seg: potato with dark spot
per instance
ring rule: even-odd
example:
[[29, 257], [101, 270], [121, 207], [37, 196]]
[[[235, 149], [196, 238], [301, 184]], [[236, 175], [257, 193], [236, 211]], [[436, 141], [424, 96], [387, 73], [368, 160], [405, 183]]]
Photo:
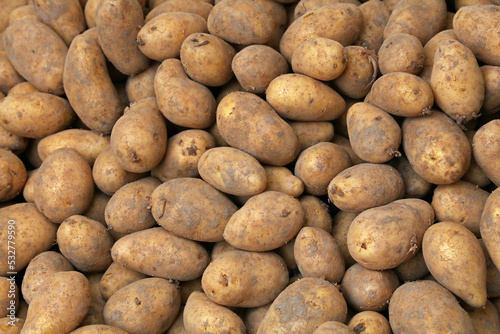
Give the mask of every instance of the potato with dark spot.
[[108, 300], [115, 292], [119, 290], [125, 286], [141, 279], [146, 278], [146, 275], [133, 270], [127, 268], [116, 262], [112, 262], [106, 270], [103, 275], [99, 284], [99, 293], [104, 300]]
[[15, 198], [24, 188], [27, 178], [26, 167], [18, 156], [8, 150], [1, 148], [0, 151], [0, 202], [4, 202]]
[[385, 39], [378, 52], [379, 68], [383, 75], [394, 72], [403, 72], [417, 75], [422, 71], [424, 63], [424, 53], [422, 44], [418, 38], [412, 35], [404, 33], [397, 33], [389, 36]]
[[377, 53], [384, 40], [383, 35], [385, 27], [389, 19], [391, 11], [386, 3], [386, 2], [378, 0], [370, 0], [359, 5], [359, 6], [364, 18], [361, 31], [355, 43], [357, 45], [364, 47]]
[[377, 312], [371, 311], [364, 311], [357, 313], [350, 319], [348, 323], [348, 327], [353, 330], [355, 334], [363, 333], [363, 331], [366, 333], [392, 334], [391, 328], [388, 320], [381, 314]]
[[334, 135], [334, 127], [332, 123], [328, 121], [318, 122], [310, 122], [294, 121], [289, 123], [296, 133], [299, 139], [300, 147], [300, 152], [312, 146], [321, 142], [329, 142], [333, 139]]
[[500, 144], [499, 140], [500, 136], [500, 120], [492, 120], [478, 129], [473, 138], [472, 148], [475, 160], [482, 169], [486, 175], [495, 185], [500, 186], [500, 158], [499, 154], [500, 150]]
[[424, 44], [424, 67], [418, 75], [428, 83], [430, 83], [430, 79], [432, 74], [432, 70], [436, 51], [440, 43], [447, 39], [451, 39], [458, 40], [453, 29], [447, 29], [449, 30], [444, 30], [438, 33], [431, 38], [428, 42]]

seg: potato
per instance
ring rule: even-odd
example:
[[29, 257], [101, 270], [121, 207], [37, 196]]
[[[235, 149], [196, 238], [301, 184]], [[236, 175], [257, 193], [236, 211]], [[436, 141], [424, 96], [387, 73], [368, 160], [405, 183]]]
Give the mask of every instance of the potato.
[[277, 77], [283, 74], [288, 73], [289, 69], [289, 65], [283, 56], [271, 47], [263, 45], [250, 45], [238, 52], [234, 57], [232, 61], [231, 67], [238, 81], [244, 90], [258, 94], [264, 94], [270, 82]]
[[155, 92], [159, 108], [165, 117], [171, 122], [177, 125], [185, 127], [202, 129], [211, 126], [214, 122], [215, 118], [216, 104], [214, 97], [208, 88], [188, 78], [187, 74], [183, 70], [181, 62], [175, 59], [166, 59], [159, 67], [155, 76], [154, 83]]
[[402, 282], [413, 281], [420, 279], [424, 277], [430, 273], [425, 263], [422, 252], [418, 251], [412, 258], [404, 262], [398, 266], [394, 268], [394, 270]]
[[300, 154], [295, 165], [294, 174], [304, 182], [305, 190], [308, 194], [320, 196], [328, 194], [327, 187], [331, 180], [342, 171], [351, 166], [351, 162], [347, 151], [339, 145], [328, 142], [321, 142], [306, 149]]
[[345, 322], [347, 311], [347, 305], [342, 295], [336, 287], [330, 283], [321, 279], [309, 277], [301, 279], [289, 285], [273, 302], [270, 308], [262, 321], [257, 333], [261, 334], [268, 333], [291, 333], [292, 331], [303, 333], [311, 333], [321, 324], [328, 321], [332, 321]]
[[390, 334], [392, 333], [390, 325], [388, 320], [384, 316], [377, 312], [369, 311], [364, 311], [356, 314], [350, 319], [347, 326], [355, 332], [362, 333], [363, 331], [368, 334], [369, 333]]
[[[105, 133], [110, 133], [113, 126], [117, 120], [122, 114], [124, 108], [114, 85], [107, 70], [106, 59], [104, 54], [101, 49], [98, 39], [97, 29], [90, 29], [80, 35], [76, 36], [70, 46], [66, 60], [64, 70], [64, 87], [66, 95], [73, 108], [78, 116], [86, 126], [95, 131]], [[81, 89], [82, 85], [85, 85], [86, 89]]]
[[19, 20], [21, 20], [25, 18], [38, 19], [36, 15], [35, 10], [33, 3], [33, 1], [29, 1], [28, 4], [21, 6], [16, 8], [10, 12], [8, 19], [10, 25]]
[[7, 96], [0, 101], [0, 122], [2, 127], [6, 130], [18, 136], [29, 138], [39, 138], [44, 137], [66, 128], [74, 120], [74, 113], [68, 101], [63, 98], [48, 93], [36, 92], [30, 93]]
[[265, 253], [250, 252], [239, 250], [233, 250], [222, 254], [207, 267], [202, 276], [202, 286], [205, 293], [212, 301], [224, 306], [245, 307], [258, 307], [272, 302], [285, 287], [288, 283], [288, 271], [283, 259], [273, 252]]
[[344, 296], [348, 305], [357, 311], [384, 311], [388, 306], [390, 298], [395, 290], [399, 287], [399, 282], [398, 277], [393, 270], [378, 271], [367, 269], [359, 264], [355, 264], [347, 269], [341, 283], [343, 296]]
[[332, 235], [339, 246], [343, 255], [345, 262], [345, 267], [348, 268], [356, 263], [349, 252], [347, 242], [347, 236], [348, 230], [352, 222], [357, 215], [357, 213], [353, 213], [344, 211], [339, 211], [333, 216], [332, 221]]
[[35, 170], [28, 171], [27, 174], [27, 179], [23, 189], [23, 196], [26, 202], [29, 203], [34, 203], [34, 197], [33, 192], [34, 194], [34, 188], [35, 176], [38, 170], [39, 169], [33, 169]]
[[347, 64], [346, 68], [339, 77], [338, 77], [332, 82], [332, 86], [340, 93], [350, 98], [357, 99], [362, 99], [367, 95], [376, 79], [378, 70], [378, 60], [375, 52], [360, 46], [351, 46], [353, 45], [344, 47], [344, 53], [347, 60]]
[[[125, 334], [129, 333], [117, 327], [105, 325], [103, 324], [95, 324], [93, 325], [88, 325], [81, 327], [80, 327], [69, 333], [72, 334]], [[93, 0], [88, 0], [91, 1]]]
[[233, 92], [224, 97], [217, 107], [217, 125], [222, 137], [226, 140], [228, 144], [245, 152], [253, 156], [262, 163], [277, 166], [283, 166], [293, 161], [297, 156], [299, 152], [299, 141], [297, 136], [291, 127], [282, 119], [278, 115], [270, 105], [254, 94], [243, 92]]
[[488, 192], [470, 183], [461, 181], [447, 185], [440, 185], [434, 189], [432, 200], [432, 205], [435, 211], [437, 220], [454, 222], [462, 225], [467, 228], [477, 236], [475, 237], [480, 237], [480, 221], [484, 206], [489, 195]]
[[486, 278], [486, 282], [487, 294], [488, 298], [497, 298], [500, 294], [500, 272], [493, 262], [484, 242], [482, 239], [478, 239], [482, 248], [485, 257], [486, 263], [486, 271], [487, 269]]
[[95, 28], [97, 24], [96, 21], [96, 15], [97, 7], [100, 1], [101, 0], [87, 0], [87, 1], [84, 7], [84, 13], [85, 19], [88, 29]]
[[33, 5], [37, 18], [42, 22], [54, 30], [64, 41], [66, 45], [70, 45], [73, 38], [83, 32], [86, 28], [86, 24], [83, 9], [78, 0], [60, 0], [54, 1], [50, 0], [33, 0]]
[[290, 272], [294, 272], [298, 269], [296, 261], [294, 255], [294, 250], [295, 238], [292, 238], [291, 240], [284, 245], [276, 249], [275, 251], [278, 255], [282, 257], [285, 262], [286, 266]]
[[245, 0], [224, 0], [217, 3], [209, 14], [207, 22], [208, 29], [211, 34], [224, 40], [230, 43], [245, 45], [256, 44], [264, 44], [271, 38], [274, 27], [274, 22], [272, 16], [261, 5], [256, 2]]
[[409, 282], [402, 285], [394, 292], [389, 304], [389, 318], [393, 334], [410, 333], [446, 332], [466, 333], [471, 334], [475, 332], [471, 319], [450, 292], [437, 283], [432, 281], [425, 280], [423, 281]]
[[176, 12], [180, 12], [196, 14], [203, 17], [206, 21], [213, 7], [212, 3], [208, 3], [200, 0], [168, 0], [151, 9], [144, 19], [146, 23], [155, 17], [163, 13]]
[[500, 16], [498, 10], [497, 3], [494, 5], [477, 5], [465, 6], [456, 11], [453, 21], [453, 26], [458, 40], [470, 49], [478, 59], [488, 65], [500, 65], [500, 48], [498, 45], [498, 36], [494, 33], [495, 27], [500, 21]]
[[404, 184], [400, 174], [396, 169], [387, 165], [383, 165], [363, 163], [346, 169], [339, 173], [333, 178], [328, 186], [328, 195], [331, 202], [342, 211], [359, 212], [374, 207], [386, 204], [403, 197], [404, 193]]
[[379, 63], [379, 69], [383, 75], [394, 72], [403, 72], [418, 75], [423, 68], [424, 62], [424, 53], [422, 44], [418, 38], [412, 35], [405, 33], [395, 33], [387, 37], [382, 44], [378, 53]]
[[26, 80], [18, 73], [5, 53], [0, 53], [0, 92], [6, 94], [16, 85]]
[[160, 14], [149, 21], [141, 28], [137, 35], [137, 44], [141, 52], [149, 58], [160, 62], [168, 58], [175, 58], [179, 57], [182, 43], [188, 36], [194, 33], [198, 33], [207, 32], [207, 26], [206, 19], [196, 14], [182, 12], [170, 12]]
[[433, 68], [430, 80], [430, 84], [434, 93], [436, 103], [442, 110], [459, 123], [465, 123], [477, 117], [485, 97], [485, 91], [484, 78], [474, 55], [468, 48], [459, 42], [454, 40], [446, 40], [439, 44], [435, 55]]
[[446, 40], [450, 39], [457, 40], [457, 38], [453, 29], [448, 29], [440, 32], [433, 36], [424, 46], [424, 67], [418, 75], [428, 83], [430, 83], [430, 80], [436, 51], [440, 43]]
[[358, 37], [362, 27], [363, 19], [363, 15], [360, 9], [356, 5], [343, 3], [337, 3], [335, 4], [326, 6], [310, 11], [309, 13], [298, 18], [289, 26], [283, 35], [280, 44], [280, 51], [287, 61], [291, 62], [293, 52], [304, 42], [313, 37], [322, 37], [337, 41], [344, 46], [353, 44]]
[[332, 142], [343, 147], [349, 155], [352, 163], [352, 165], [360, 164], [366, 162], [363, 160], [358, 156], [356, 154], [353, 150], [349, 140], [343, 136], [338, 134], [337, 133], [331, 141]]
[[500, 186], [500, 161], [498, 152], [500, 152], [500, 145], [498, 139], [500, 136], [500, 120], [492, 120], [478, 129], [473, 138], [472, 147], [474, 158], [477, 163], [482, 169], [486, 175], [495, 185]]
[[163, 158], [165, 154], [167, 142], [167, 130], [164, 118], [158, 109], [154, 98], [147, 98], [152, 104], [150, 105], [140, 104], [140, 101], [130, 107], [127, 113], [122, 116], [116, 123], [111, 133], [110, 141], [110, 145], [117, 162], [122, 168], [130, 172], [139, 173], [148, 172], [159, 164]]
[[324, 334], [333, 333], [346, 334], [350, 334], [355, 333], [354, 331], [350, 329], [344, 324], [340, 322], [334, 321], [329, 321], [324, 323], [319, 326], [314, 330], [313, 334]]
[[12, 321], [12, 319], [8, 317], [5, 317], [0, 319], [0, 328], [4, 334], [19, 334], [22, 329], [24, 325], [24, 319], [14, 317]]
[[[19, 304], [19, 290], [15, 282], [15, 275], [10, 277], [0, 277], [0, 291], [2, 296], [0, 299], [0, 304], [1, 308], [0, 317], [15, 317], [16, 309]], [[281, 290], [285, 287], [286, 283]], [[288, 276], [286, 282], [288, 281]]]
[[247, 333], [245, 326], [241, 318], [231, 310], [212, 301], [202, 292], [195, 291], [189, 297], [184, 310], [183, 319], [186, 333], [198, 334], [209, 333], [227, 333], [242, 334]]
[[266, 100], [275, 110], [281, 117], [292, 120], [303, 121], [329, 121], [337, 118], [342, 114], [345, 109], [345, 101], [338, 93], [327, 85], [319, 81], [302, 74], [284, 74], [271, 81], [266, 91]]
[[8, 27], [9, 23], [9, 16], [12, 11], [21, 6], [22, 6], [26, 5], [28, 1], [26, 0], [13, 0], [15, 1], [10, 1], [2, 2], [3, 8], [2, 12], [0, 14], [0, 32], [2, 32]]
[[[144, 18], [142, 8], [136, 0], [101, 0], [96, 9], [96, 24], [99, 43], [107, 59], [123, 74], [130, 75], [141, 72], [149, 66], [150, 61], [140, 50], [136, 42], [139, 31], [144, 24]], [[117, 15], [117, 13], [127, 13], [127, 15]]]
[[467, 171], [469, 167], [471, 158], [471, 148], [466, 136], [456, 123], [442, 112], [435, 111], [430, 115], [417, 118], [406, 118], [402, 124], [403, 142], [403, 148], [409, 161], [415, 172], [427, 181], [434, 184], [449, 184], [458, 181]]
[[334, 136], [334, 127], [332, 123], [327, 121], [317, 122], [310, 122], [294, 121], [289, 123], [299, 138], [300, 152], [312, 146], [321, 142], [328, 142], [332, 140]]
[[[114, 243], [111, 254], [114, 261], [132, 270], [140, 272], [147, 275], [183, 281], [194, 279], [201, 276], [209, 261], [208, 253], [200, 244], [174, 235], [167, 231], [161, 227], [157, 227], [133, 233], [123, 237]], [[156, 245], [162, 245], [161, 250]]]
[[[34, 19], [25, 19], [15, 22], [6, 29], [3, 37], [5, 49], [8, 57], [17, 72], [40, 91], [57, 95], [64, 95], [63, 82], [63, 70], [65, 63], [65, 59], [68, 49], [64, 41], [51, 28], [39, 21]], [[50, 44], [50, 48], [45, 47]]]
[[114, 293], [127, 285], [147, 277], [145, 275], [133, 270], [127, 268], [121, 265], [116, 262], [112, 262], [106, 270], [101, 279], [99, 286], [99, 292], [104, 300], [108, 300]]
[[106, 324], [123, 329], [129, 333], [152, 333], [160, 334], [165, 332], [175, 319], [180, 308], [180, 297], [177, 284], [162, 278], [146, 278], [139, 280], [124, 287], [119, 290], [108, 299], [104, 308], [104, 317]]
[[478, 308], [467, 310], [476, 331], [476, 333], [496, 333], [500, 331], [500, 316], [499, 312], [493, 303], [489, 301], [487, 301], [484, 308]]
[[22, 282], [22, 292], [24, 300], [29, 304], [31, 302], [43, 283], [54, 274], [58, 272], [69, 271], [75, 270], [71, 264], [64, 256], [57, 252], [51, 251], [46, 251], [35, 256], [30, 262], [26, 269], [26, 272]]
[[52, 222], [60, 223], [65, 219], [73, 215], [77, 215], [86, 211], [89, 206], [93, 196], [94, 186], [91, 169], [84, 157], [72, 148], [60, 148], [52, 153], [47, 157], [38, 171], [35, 181], [34, 190], [34, 195], [36, 207]]
[[423, 46], [433, 36], [445, 28], [447, 16], [447, 10], [446, 3], [440, 0], [405, 0], [399, 2], [394, 8], [384, 30], [384, 39], [387, 39], [390, 35], [398, 33], [405, 33], [413, 35], [418, 38]]
[[300, 230], [296, 237], [294, 247], [294, 256], [300, 272], [304, 277], [314, 277], [323, 279], [333, 283], [340, 283], [345, 271], [345, 262], [340, 247], [335, 240], [329, 233], [318, 227], [310, 227], [306, 226]]
[[27, 318], [21, 332], [31, 334], [46, 332], [61, 333], [68, 333], [77, 327], [84, 318], [89, 309], [91, 300], [91, 294], [89, 282], [83, 274], [75, 271], [65, 271], [56, 273], [49, 277], [40, 287], [29, 307]]
[[180, 282], [180, 289], [181, 305], [185, 305], [189, 297], [194, 291], [198, 291], [203, 292], [201, 280], [201, 277], [200, 277], [193, 280], [182, 282]]
[[99, 291], [99, 283], [103, 274], [99, 273], [85, 274], [88, 280], [90, 285], [91, 295], [91, 302], [89, 310], [86, 316], [79, 326], [81, 327], [84, 326], [98, 324], [104, 324], [103, 312], [106, 301], [100, 296]]
[[30, 83], [26, 81], [24, 81], [17, 84], [10, 89], [7, 95], [11, 95], [28, 93], [35, 92], [39, 92], [39, 90]]
[[363, 24], [360, 32], [355, 44], [364, 47], [377, 53], [384, 40], [383, 35], [384, 29], [389, 19], [391, 11], [385, 2], [377, 0], [372, 0], [361, 4], [359, 7], [364, 17]]
[[218, 258], [218, 257], [224, 253], [232, 250], [236, 250], [237, 248], [231, 245], [224, 240], [215, 243], [212, 248], [210, 256], [211, 260], [212, 261], [213, 261]]
[[0, 149], [0, 202], [4, 202], [14, 198], [22, 191], [27, 179], [26, 169], [20, 158], [13, 153], [5, 149]]
[[483, 104], [481, 109], [484, 114], [492, 114], [500, 111], [500, 83], [500, 66], [483, 65], [479, 68], [482, 70], [485, 86], [485, 95]]
[[292, 173], [287, 167], [264, 166], [267, 178], [267, 183], [265, 191], [278, 191], [294, 197], [299, 197], [303, 193], [304, 189], [304, 185], [302, 181]]
[[405, 193], [406, 197], [413, 198], [422, 198], [426, 196], [430, 191], [433, 185], [427, 181], [417, 174], [408, 161], [405, 157], [401, 157], [395, 161], [395, 167], [401, 175], [404, 183], [405, 189]]
[[497, 189], [491, 193], [486, 202], [483, 211], [481, 218], [480, 225], [480, 230], [481, 236], [487, 249], [492, 261], [493, 261], [497, 268], [500, 268], [499, 238], [498, 225], [499, 217], [497, 213], [497, 208], [499, 207], [500, 199], [500, 190]]
[[145, 70], [133, 76], [128, 76], [126, 83], [126, 88], [127, 97], [131, 104], [145, 98], [151, 97], [155, 97], [154, 86], [154, 77], [159, 66], [159, 63], [155, 62]]
[[267, 311], [270, 307], [271, 303], [255, 308], [250, 308], [246, 310], [244, 319], [244, 323], [246, 327], [249, 334], [254, 334], [256, 333], [261, 322]]
[[305, 41], [296, 48], [292, 55], [291, 64], [294, 72], [304, 74], [316, 79], [324, 81], [330, 81], [340, 76], [347, 66], [347, 61], [344, 55], [342, 43], [323, 37], [314, 37]]

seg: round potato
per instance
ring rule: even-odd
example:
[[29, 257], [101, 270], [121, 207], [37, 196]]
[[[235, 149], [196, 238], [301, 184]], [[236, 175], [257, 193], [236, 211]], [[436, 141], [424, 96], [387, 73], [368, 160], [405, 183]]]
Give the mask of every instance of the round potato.
[[304, 189], [304, 185], [302, 181], [292, 173], [287, 167], [264, 166], [267, 178], [267, 183], [265, 191], [278, 191], [294, 197], [299, 197], [303, 193]]
[[2, 148], [0, 150], [0, 202], [4, 202], [15, 198], [23, 189], [27, 179], [27, 175], [26, 168], [20, 158], [10, 151]]
[[391, 328], [388, 320], [381, 314], [377, 312], [371, 311], [364, 311], [355, 314], [348, 322], [348, 327], [356, 332], [364, 331], [367, 333], [392, 334]]
[[359, 6], [364, 18], [362, 27], [359, 35], [355, 43], [355, 44], [366, 48], [377, 53], [384, 40], [383, 33], [390, 16], [391, 11], [386, 1], [370, 0], [359, 5]]
[[378, 52], [379, 66], [380, 71], [383, 75], [394, 72], [403, 72], [418, 75], [423, 68], [424, 62], [424, 52], [422, 44], [418, 38], [412, 35], [404, 33], [397, 33], [389, 36], [385, 39]]
[[500, 149], [500, 144], [498, 139], [500, 138], [500, 120], [492, 120], [480, 128], [474, 135], [472, 143], [472, 148], [475, 160], [490, 180], [498, 186], [500, 185], [500, 159], [499, 155]]
[[295, 121], [290, 123], [290, 125], [293, 129], [297, 135], [299, 139], [300, 150], [301, 152], [307, 148], [312, 146], [321, 142], [330, 142], [333, 138], [335, 133], [333, 124], [327, 121], [321, 122], [307, 122]]

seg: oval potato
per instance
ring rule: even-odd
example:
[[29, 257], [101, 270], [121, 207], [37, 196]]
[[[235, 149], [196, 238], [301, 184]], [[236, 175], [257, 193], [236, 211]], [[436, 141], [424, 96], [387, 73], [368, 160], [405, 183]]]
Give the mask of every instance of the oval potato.
[[500, 157], [499, 159], [500, 145], [499, 141], [500, 135], [500, 120], [492, 120], [478, 129], [473, 138], [472, 144], [472, 148], [475, 160], [487, 176], [495, 185], [500, 186]]

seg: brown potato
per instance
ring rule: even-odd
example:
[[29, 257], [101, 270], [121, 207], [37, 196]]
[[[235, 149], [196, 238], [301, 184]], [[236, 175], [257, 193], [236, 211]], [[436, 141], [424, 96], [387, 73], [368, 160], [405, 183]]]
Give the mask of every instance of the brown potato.
[[19, 83], [12, 87], [9, 91], [7, 95], [11, 95], [28, 93], [35, 92], [39, 92], [39, 90], [30, 83], [26, 81]]
[[0, 319], [0, 328], [3, 332], [1, 333], [8, 334], [18, 334], [21, 332], [22, 328], [24, 325], [24, 319], [14, 317], [14, 320], [8, 317], [5, 317]]
[[478, 129], [473, 138], [472, 148], [475, 160], [482, 169], [486, 175], [495, 185], [500, 186], [500, 158], [498, 154], [500, 151], [500, 145], [498, 139], [500, 136], [500, 120], [492, 120]]
[[270, 307], [271, 303], [255, 308], [250, 308], [246, 310], [244, 320], [245, 325], [249, 334], [254, 334], [256, 333], [261, 322], [266, 313]]
[[332, 221], [332, 231], [331, 233], [334, 238], [339, 246], [343, 255], [345, 262], [345, 267], [348, 268], [357, 262], [353, 258], [349, 252], [347, 241], [347, 234], [350, 226], [355, 217], [359, 214], [345, 211], [339, 211], [333, 216]]
[[278, 191], [294, 197], [299, 197], [304, 191], [304, 185], [302, 181], [292, 173], [287, 167], [264, 166], [267, 178], [267, 183], [265, 191]]
[[418, 38], [412, 35], [405, 33], [397, 33], [389, 36], [385, 39], [378, 52], [379, 66], [380, 71], [383, 75], [394, 72], [403, 72], [418, 75], [423, 68], [424, 62], [424, 52], [422, 44]]
[[500, 270], [496, 267], [489, 254], [485, 244], [483, 240], [479, 239], [480, 244], [483, 250], [486, 262], [486, 271], [487, 269], [486, 278], [486, 285], [488, 298], [498, 298], [500, 295]]
[[201, 277], [200, 277], [193, 280], [188, 281], [180, 282], [180, 289], [181, 305], [185, 305], [189, 297], [194, 291], [198, 291], [203, 292], [202, 284], [201, 281]]
[[355, 333], [354, 331], [349, 328], [344, 324], [340, 322], [334, 321], [327, 321], [319, 326], [314, 330], [313, 334], [326, 334], [330, 333], [347, 334], [351, 334]]
[[430, 80], [436, 51], [438, 47], [441, 42], [450, 39], [458, 40], [453, 29], [448, 29], [440, 32], [433, 36], [424, 46], [424, 67], [419, 75], [423, 80], [430, 84]]
[[90, 285], [91, 295], [91, 301], [89, 310], [86, 316], [83, 320], [79, 325], [80, 327], [89, 325], [98, 324], [103, 324], [104, 322], [103, 312], [106, 301], [100, 296], [99, 291], [99, 283], [103, 274], [101, 272], [99, 273], [85, 274], [88, 280]]
[[[15, 276], [11, 277], [0, 277], [0, 292], [2, 297], [0, 299], [0, 308], [1, 306], [0, 317], [11, 317], [9, 316], [15, 317], [16, 312], [16, 308], [18, 308], [19, 302], [19, 290], [15, 282]], [[285, 280], [288, 281], [288, 278]]]
[[360, 164], [366, 162], [363, 160], [358, 156], [356, 154], [353, 150], [351, 145], [349, 139], [341, 135], [338, 134], [337, 133], [331, 141], [332, 142], [343, 147], [349, 155], [352, 163], [352, 165]]
[[312, 146], [321, 142], [328, 142], [332, 140], [334, 136], [334, 127], [332, 123], [327, 121], [319, 122], [308, 122], [294, 121], [289, 123], [299, 138], [300, 152]]
[[84, 13], [85, 19], [88, 29], [95, 28], [97, 24], [96, 21], [96, 13], [97, 7], [100, 1], [101, 0], [87, 0], [87, 1], [84, 7]]
[[386, 3], [387, 2], [376, 0], [370, 0], [363, 3], [358, 7], [362, 12], [364, 19], [361, 31], [355, 43], [357, 45], [364, 47], [377, 53], [384, 40], [383, 35], [384, 29], [389, 19], [391, 11]]
[[[81, 327], [78, 328], [71, 332], [69, 333], [72, 334], [127, 334], [129, 333], [117, 327], [105, 325], [103, 324], [95, 324], [93, 325], [88, 325]], [[89, 0], [89, 2], [91, 1], [93, 0]]]
[[484, 114], [492, 114], [500, 111], [500, 72], [500, 66], [483, 65], [479, 68], [482, 70], [485, 86], [485, 95], [483, 104], [481, 109]]
[[26, 5], [28, 1], [26, 0], [12, 0], [14, 1], [10, 1], [2, 2], [3, 8], [2, 6], [2, 10], [0, 13], [0, 32], [2, 32], [8, 27], [9, 23], [9, 19], [10, 13], [18, 7]]
[[155, 62], [145, 70], [133, 76], [128, 76], [126, 83], [126, 88], [127, 97], [131, 104], [145, 98], [151, 97], [155, 97], [154, 86], [154, 77], [159, 66], [159, 63]]
[[133, 270], [127, 268], [117, 262], [113, 262], [106, 270], [101, 279], [99, 286], [99, 293], [104, 300], [108, 300], [114, 293], [127, 285], [137, 281], [141, 279], [146, 278], [146, 275]]
[[237, 249], [228, 243], [224, 240], [218, 242], [216, 242], [213, 247], [210, 255], [211, 261], [213, 261], [219, 257], [222, 254], [229, 251]]
[[480, 230], [481, 236], [487, 249], [492, 261], [493, 261], [497, 268], [500, 268], [500, 254], [499, 252], [500, 248], [498, 226], [499, 217], [496, 213], [500, 204], [500, 191], [498, 187], [496, 190], [492, 192], [488, 198], [484, 207], [483, 212], [480, 223]]
[[355, 332], [362, 333], [363, 331], [368, 334], [368, 333], [387, 334], [392, 334], [391, 328], [388, 320], [381, 314], [377, 312], [371, 311], [364, 311], [356, 314], [350, 319], [347, 326]]
[[180, 12], [191, 13], [196, 14], [202, 16], [206, 21], [213, 7], [211, 3], [199, 0], [168, 0], [151, 9], [144, 19], [146, 23], [155, 17], [163, 13], [174, 12]]
[[491, 301], [487, 301], [484, 308], [474, 308], [466, 309], [470, 317], [476, 331], [476, 333], [485, 333], [483, 334], [492, 333], [496, 333], [500, 331], [500, 316], [499, 312], [495, 306]]
[[5, 53], [0, 53], [0, 90], [3, 94], [7, 94], [14, 86], [26, 80], [17, 72]]
[[399, 265], [394, 270], [402, 282], [413, 281], [420, 279], [424, 277], [430, 273], [427, 267], [423, 256], [422, 251], [418, 251], [413, 257]]
[[[293, 20], [295, 20], [303, 15], [307, 12], [318, 9], [324, 6], [332, 5], [338, 3], [350, 3], [359, 6], [360, 2], [356, 0], [300, 0], [296, 5], [293, 11]], [[286, 2], [281, 0], [280, 2]]]
[[27, 179], [26, 168], [20, 158], [10, 151], [2, 148], [0, 151], [0, 202], [4, 202], [14, 198], [22, 191]]
[[426, 196], [431, 191], [432, 185], [431, 183], [427, 181], [415, 172], [411, 165], [405, 157], [401, 157], [395, 161], [395, 167], [401, 175], [405, 186], [405, 193], [406, 197], [411, 198], [422, 198]]
[[30, 203], [34, 203], [34, 194], [33, 196], [34, 190], [35, 176], [38, 170], [39, 169], [33, 169], [35, 170], [28, 171], [27, 174], [27, 179], [23, 189], [23, 196], [26, 202]]
[[111, 197], [97, 189], [95, 189], [92, 201], [89, 207], [82, 215], [86, 217], [97, 221], [106, 226], [105, 217], [105, 208]]

